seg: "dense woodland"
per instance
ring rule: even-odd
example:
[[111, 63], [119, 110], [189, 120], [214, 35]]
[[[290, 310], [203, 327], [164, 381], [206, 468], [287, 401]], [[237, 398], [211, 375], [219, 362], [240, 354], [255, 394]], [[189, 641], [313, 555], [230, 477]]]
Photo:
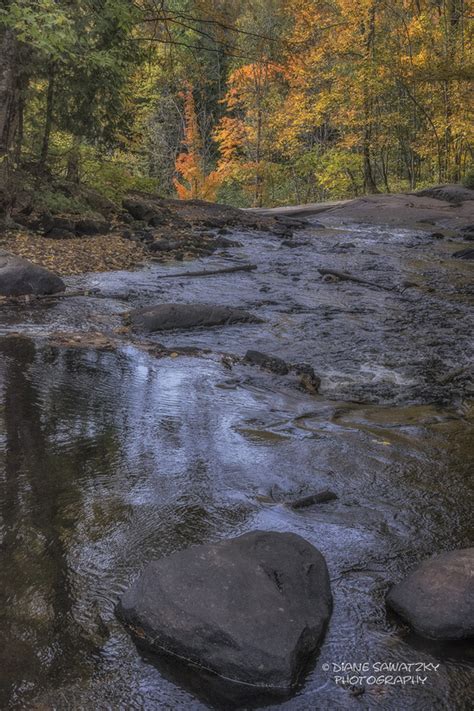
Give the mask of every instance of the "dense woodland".
[[155, 191], [164, 196], [197, 197], [241, 206], [298, 203], [384, 191], [410, 190], [432, 183], [472, 181], [472, 6], [461, 0], [191, 0], [2, 0], [0, 12], [0, 177], [3, 200], [12, 200], [19, 187], [29, 186], [47, 209], [77, 207], [55, 187], [62, 181], [82, 183], [117, 201], [130, 188]]

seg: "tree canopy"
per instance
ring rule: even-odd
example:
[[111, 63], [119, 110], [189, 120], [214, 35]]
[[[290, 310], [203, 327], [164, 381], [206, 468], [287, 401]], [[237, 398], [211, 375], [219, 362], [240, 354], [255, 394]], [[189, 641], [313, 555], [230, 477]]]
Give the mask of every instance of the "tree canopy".
[[164, 195], [217, 199], [240, 205], [276, 204], [413, 188], [435, 182], [459, 181], [472, 171], [472, 34], [468, 4], [461, 0], [246, 0], [81, 0], [3, 0], [0, 15], [0, 180], [18, 168], [41, 179], [82, 181], [114, 198], [130, 187], [154, 189]]

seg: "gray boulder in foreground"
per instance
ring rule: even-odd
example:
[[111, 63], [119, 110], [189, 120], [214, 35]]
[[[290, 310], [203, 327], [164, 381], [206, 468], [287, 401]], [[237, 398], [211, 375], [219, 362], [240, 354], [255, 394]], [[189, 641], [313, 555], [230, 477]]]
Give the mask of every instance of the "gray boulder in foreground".
[[0, 295], [5, 296], [16, 296], [32, 294], [36, 295], [53, 294], [65, 290], [65, 285], [60, 277], [45, 268], [36, 265], [28, 260], [9, 253], [0, 249]]
[[243, 310], [229, 307], [200, 304], [179, 304], [168, 303], [131, 311], [127, 317], [128, 322], [135, 328], [149, 332], [178, 329], [216, 326], [240, 322], [261, 323], [260, 319]]
[[331, 612], [332, 600], [326, 563], [320, 552], [298, 535], [290, 533], [255, 531], [233, 539], [207, 545], [194, 546], [165, 558], [151, 562], [141, 575], [122, 597], [117, 608], [117, 614], [137, 642], [152, 651], [166, 653], [192, 665], [203, 673], [211, 672], [226, 680], [256, 687], [259, 692], [288, 693], [296, 683], [310, 655], [318, 648]]
[[387, 605], [401, 616], [418, 633], [426, 637], [442, 640], [458, 640], [474, 637], [474, 547], [438, 554], [424, 561], [406, 578], [391, 588], [386, 599]]

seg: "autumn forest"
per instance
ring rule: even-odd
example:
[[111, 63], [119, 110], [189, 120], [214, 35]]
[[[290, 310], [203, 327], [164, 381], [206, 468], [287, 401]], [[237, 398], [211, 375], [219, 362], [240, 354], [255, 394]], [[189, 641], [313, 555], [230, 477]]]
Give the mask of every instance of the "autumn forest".
[[232, 0], [3, 0], [1, 11], [0, 147], [3, 189], [12, 185], [12, 174], [36, 186], [47, 207], [55, 201], [55, 180], [78, 181], [115, 200], [131, 188], [152, 190], [164, 196], [195, 197], [243, 206], [266, 206], [350, 197], [367, 193], [411, 190], [435, 183], [472, 181], [472, 31], [469, 4], [463, 0], [257, 0], [238, 2]]
[[0, 0], [0, 544], [1, 552], [0, 709], [192, 711], [466, 710], [473, 707], [474, 565], [472, 514], [474, 506], [474, 176], [473, 7], [469, 0]]

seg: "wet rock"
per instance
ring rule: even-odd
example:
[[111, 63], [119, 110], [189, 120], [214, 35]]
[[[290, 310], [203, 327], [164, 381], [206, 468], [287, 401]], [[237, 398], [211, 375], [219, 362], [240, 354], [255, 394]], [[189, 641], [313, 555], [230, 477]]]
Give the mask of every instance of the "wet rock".
[[474, 241], [474, 224], [470, 225], [468, 225], [460, 229], [460, 234], [463, 239], [467, 241]]
[[235, 240], [231, 240], [221, 236], [214, 239], [213, 245], [217, 248], [226, 248], [241, 247], [242, 245], [241, 243]]
[[326, 563], [321, 553], [301, 537], [291, 533], [255, 531], [236, 538], [213, 544], [195, 546], [150, 563], [138, 579], [121, 598], [116, 612], [137, 643], [157, 653], [165, 653], [193, 665], [200, 673], [211, 672], [232, 682], [255, 688], [255, 693], [266, 691], [285, 694], [293, 689], [311, 656], [318, 647], [331, 613], [332, 600]]
[[237, 322], [262, 323], [257, 317], [243, 310], [229, 307], [200, 304], [178, 304], [168, 303], [131, 311], [127, 317], [127, 321], [135, 328], [149, 332], [167, 330], [182, 329], [232, 324]]
[[444, 239], [445, 235], [442, 233], [438, 232], [434, 232], [429, 236], [433, 239]]
[[283, 226], [277, 225], [272, 230], [272, 234], [273, 234], [280, 238], [284, 239], [284, 241], [290, 241], [293, 237], [293, 231]]
[[314, 394], [318, 392], [322, 380], [316, 375], [313, 368], [308, 364], [303, 363], [301, 364], [296, 364], [292, 367], [300, 379], [300, 386], [306, 391]]
[[[284, 215], [276, 215], [275, 218], [277, 223], [284, 226], [289, 229], [297, 230], [307, 228], [310, 224], [307, 220], [303, 219], [296, 218]], [[315, 221], [311, 223], [311, 227], [320, 227], [324, 225]]]
[[77, 235], [84, 236], [88, 235], [89, 236], [103, 234], [107, 234], [110, 230], [110, 223], [103, 220], [83, 219], [76, 222], [75, 227], [75, 231]]
[[284, 247], [289, 247], [291, 248], [300, 246], [300, 243], [290, 240], [286, 239], [281, 242], [281, 246]]
[[338, 499], [338, 495], [330, 490], [322, 490], [322, 491], [285, 503], [288, 507], [294, 510], [304, 509], [317, 504], [326, 503]]
[[268, 370], [277, 374], [284, 375], [288, 374], [289, 370], [288, 365], [281, 359], [277, 357], [271, 356], [261, 352], [253, 350], [248, 350], [244, 358], [244, 362], [254, 365], [256, 365], [266, 370]]
[[457, 251], [452, 254], [452, 257], [457, 258], [455, 259], [472, 260], [474, 259], [474, 249], [470, 248], [466, 249], [465, 249]]
[[336, 275], [332, 274], [326, 274], [321, 277], [321, 278], [323, 282], [330, 283], [335, 283], [340, 281], [340, 280]]
[[65, 285], [61, 278], [52, 272], [25, 259], [12, 255], [5, 251], [0, 250], [0, 294], [3, 296], [15, 296], [31, 294], [39, 295], [46, 294], [54, 294], [65, 290]]
[[416, 632], [426, 637], [443, 640], [458, 640], [474, 637], [474, 547], [438, 554], [424, 561], [406, 578], [391, 588], [386, 599], [387, 605], [411, 625]]

